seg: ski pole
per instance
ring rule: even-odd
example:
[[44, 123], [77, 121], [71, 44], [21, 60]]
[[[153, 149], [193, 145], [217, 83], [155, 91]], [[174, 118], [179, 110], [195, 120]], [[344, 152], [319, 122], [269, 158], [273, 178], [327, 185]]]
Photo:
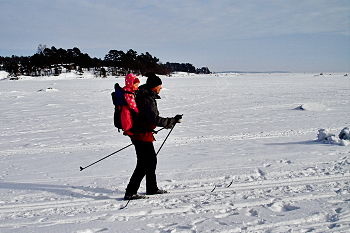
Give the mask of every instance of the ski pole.
[[177, 123], [175, 123], [166, 137], [159, 149], [156, 154], [156, 156], [157, 156], [161, 149], [165, 143], [165, 142], [174, 128], [176, 124]]
[[167, 128], [164, 127], [160, 129], [153, 132], [156, 134], [162, 130]]
[[93, 163], [83, 168], [84, 167], [80, 167], [80, 171], [81, 171], [99, 162], [117, 153], [131, 146], [133, 144], [129, 144], [129, 145], [115, 152], [114, 152], [111, 154]]
[[[91, 164], [83, 168], [84, 167], [80, 167], [80, 171], [81, 171], [101, 161], [121, 151], [127, 148], [133, 144], [129, 144], [129, 145], [115, 152], [114, 152], [111, 154]], [[154, 132], [157, 133], [162, 130], [166, 128], [164, 127], [156, 131]]]

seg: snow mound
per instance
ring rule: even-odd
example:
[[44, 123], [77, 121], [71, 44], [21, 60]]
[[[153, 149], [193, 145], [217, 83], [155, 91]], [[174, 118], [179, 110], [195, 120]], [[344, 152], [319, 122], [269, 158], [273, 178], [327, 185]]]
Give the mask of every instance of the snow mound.
[[304, 104], [303, 104], [296, 109], [298, 109], [308, 111], [326, 111], [330, 109], [326, 106], [322, 104], [318, 103], [306, 103]]
[[301, 208], [294, 206], [293, 207], [290, 203], [282, 202], [274, 202], [276, 203], [272, 203], [270, 207], [268, 208], [275, 212], [285, 212], [294, 210], [299, 209]]
[[350, 140], [350, 129], [349, 127], [345, 127], [344, 130], [343, 128], [339, 135], [339, 138], [342, 139], [346, 140]]
[[6, 79], [8, 77], [8, 73], [5, 71], [0, 71], [0, 80]]
[[104, 228], [102, 229], [93, 229], [79, 230], [75, 232], [77, 233], [95, 233], [99, 232], [108, 231], [108, 228]]
[[339, 143], [341, 146], [349, 146], [350, 145], [350, 141], [349, 140], [345, 140], [341, 139]]
[[340, 141], [340, 145], [345, 146], [349, 146], [350, 144], [350, 127], [346, 127], [343, 129], [342, 130], [339, 135]]
[[38, 90], [38, 92], [50, 92], [59, 91], [56, 89], [51, 87], [47, 87], [49, 88], [43, 89]]
[[317, 136], [319, 141], [329, 140], [327, 139], [335, 136], [335, 135], [331, 133], [329, 129], [320, 129], [318, 134]]
[[321, 129], [317, 131], [319, 132], [317, 136], [318, 137], [318, 141], [321, 141], [325, 143], [333, 144], [337, 144], [343, 146], [349, 146], [350, 144], [350, 128], [348, 127], [344, 127], [346, 128], [342, 129], [339, 135], [339, 137], [337, 137], [328, 129]]

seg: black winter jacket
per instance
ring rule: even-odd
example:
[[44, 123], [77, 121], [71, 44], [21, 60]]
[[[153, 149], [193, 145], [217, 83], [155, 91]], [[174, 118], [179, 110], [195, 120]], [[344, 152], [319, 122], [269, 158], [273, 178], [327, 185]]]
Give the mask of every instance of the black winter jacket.
[[160, 117], [157, 105], [156, 99], [160, 99], [160, 97], [157, 93], [150, 89], [145, 85], [140, 86], [139, 90], [136, 95], [136, 102], [139, 113], [133, 113], [133, 126], [131, 130], [134, 134], [131, 138], [136, 140], [149, 141], [153, 141], [153, 131], [156, 126], [168, 128], [172, 127], [175, 123], [175, 117], [168, 118]]

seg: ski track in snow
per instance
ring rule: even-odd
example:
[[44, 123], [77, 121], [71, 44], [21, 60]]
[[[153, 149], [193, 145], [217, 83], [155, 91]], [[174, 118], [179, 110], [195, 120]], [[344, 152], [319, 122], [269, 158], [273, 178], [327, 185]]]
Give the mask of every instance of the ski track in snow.
[[[226, 75], [216, 75], [163, 78], [164, 88], [158, 106], [163, 117], [184, 113], [183, 123], [177, 126], [159, 155], [157, 173], [159, 186], [169, 191], [169, 194], [153, 196], [146, 200], [131, 201], [125, 209], [124, 190], [135, 166], [135, 155], [133, 149], [128, 149], [83, 171], [79, 171], [79, 166], [85, 166], [129, 144], [129, 140], [112, 128], [112, 105], [109, 94], [115, 81], [123, 84], [123, 79], [37, 80], [12, 82], [2, 80], [0, 99], [5, 104], [1, 112], [0, 153], [0, 232], [72, 232], [79, 233], [102, 232], [350, 232], [350, 152], [348, 147], [326, 144], [316, 141], [317, 129], [327, 127], [336, 133], [350, 123], [344, 116], [348, 114], [350, 82], [341, 76], [321, 77], [305, 74], [270, 75], [266, 74]], [[325, 111], [318, 112], [297, 110], [298, 106], [310, 102], [317, 102], [328, 107]], [[160, 145], [167, 131], [156, 134], [156, 149]], [[140, 189], [140, 194], [145, 191], [144, 181]]]
[[[233, 177], [234, 183], [227, 189], [231, 177], [215, 180], [195, 182], [161, 182], [171, 193], [159, 196], [152, 196], [149, 200], [132, 201], [126, 209], [119, 210], [126, 203], [122, 199], [123, 193], [116, 194], [112, 193], [108, 194], [87, 192], [84, 187], [70, 187], [62, 188], [62, 192], [75, 193], [70, 200], [56, 200], [49, 193], [46, 201], [33, 200], [29, 203], [6, 204], [0, 207], [1, 216], [6, 216], [1, 225], [6, 228], [18, 228], [33, 225], [43, 227], [55, 225], [74, 223], [84, 223], [93, 221], [122, 222], [146, 222], [157, 219], [161, 220], [162, 224], [146, 224], [150, 227], [164, 232], [185, 227], [184, 224], [174, 223], [172, 219], [180, 219], [186, 223], [186, 229], [199, 231], [204, 230], [201, 225], [205, 225], [205, 230], [209, 225], [230, 226], [245, 231], [255, 231], [260, 230], [276, 232], [282, 232], [291, 228], [297, 231], [309, 229], [316, 227], [320, 230], [332, 232], [337, 225], [339, 231], [348, 229], [350, 218], [348, 207], [350, 199], [345, 199], [341, 194], [350, 192], [349, 183], [350, 173], [330, 174], [326, 175], [316, 169], [313, 174], [309, 169], [304, 176], [289, 178], [282, 177], [278, 179], [276, 173], [271, 176], [276, 180], [271, 180], [258, 173], [249, 177]], [[292, 211], [301, 211], [303, 218], [283, 221], [284, 216], [292, 215]], [[311, 200], [321, 206], [312, 206], [316, 209], [304, 209], [303, 204]], [[268, 223], [271, 217], [280, 219], [279, 223]], [[212, 193], [211, 189], [214, 184], [219, 185]], [[239, 216], [244, 219], [238, 222], [234, 220]], [[337, 164], [347, 163], [348, 166], [350, 161], [346, 160]], [[40, 194], [44, 200], [46, 192]], [[249, 178], [249, 182], [240, 180]], [[17, 184], [22, 187], [26, 184]], [[44, 189], [51, 190], [43, 185]]]

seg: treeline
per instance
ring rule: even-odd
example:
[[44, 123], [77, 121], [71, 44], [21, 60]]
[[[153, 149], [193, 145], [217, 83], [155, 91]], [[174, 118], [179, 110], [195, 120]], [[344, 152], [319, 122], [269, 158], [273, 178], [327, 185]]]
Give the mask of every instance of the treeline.
[[193, 64], [187, 63], [180, 63], [182, 64], [176, 63], [170, 63], [168, 62], [164, 65], [169, 68], [173, 71], [184, 72], [192, 73], [203, 74], [209, 74], [211, 73], [208, 67], [197, 68], [192, 65]]
[[67, 50], [60, 48], [58, 49], [53, 46], [47, 49], [45, 45], [39, 45], [37, 53], [31, 56], [18, 56], [4, 57], [0, 56], [0, 69], [7, 71], [10, 75], [15, 77], [20, 75], [37, 76], [59, 75], [64, 68], [67, 73], [74, 70], [83, 75], [84, 70], [93, 70], [95, 74], [100, 76], [115, 75], [125, 75], [131, 72], [140, 75], [148, 72], [152, 72], [163, 75], [167, 75], [176, 71], [182, 71], [192, 73], [205, 73], [210, 72], [208, 68], [204, 67], [200, 69], [196, 69], [192, 64], [186, 63], [187, 64], [170, 63], [162, 64], [158, 59], [147, 52], [143, 54], [138, 55], [137, 52], [131, 49], [126, 52], [118, 50], [110, 50], [103, 60], [100, 58], [92, 58], [86, 53], [82, 53], [79, 48], [67, 49]]

